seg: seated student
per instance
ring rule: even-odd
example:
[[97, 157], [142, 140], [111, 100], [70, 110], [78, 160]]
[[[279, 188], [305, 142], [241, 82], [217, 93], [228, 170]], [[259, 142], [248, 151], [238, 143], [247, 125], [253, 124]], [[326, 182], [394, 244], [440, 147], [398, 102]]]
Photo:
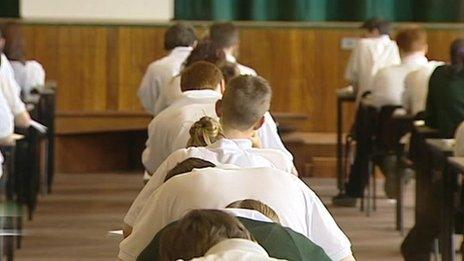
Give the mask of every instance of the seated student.
[[427, 97], [425, 117], [426, 125], [439, 130], [443, 137], [449, 138], [453, 137], [458, 126], [464, 119], [464, 39], [460, 38], [452, 42], [450, 50], [451, 56], [451, 64], [437, 67], [430, 77], [428, 93]]
[[188, 213], [174, 225], [169, 228], [167, 232], [162, 234], [160, 240], [160, 252], [161, 260], [263, 260], [276, 260], [278, 259], [270, 258], [266, 251], [258, 244], [254, 242], [250, 233], [239, 220], [227, 213], [219, 210], [193, 210]]
[[148, 139], [146, 143], [146, 147], [142, 155], [142, 161], [147, 172], [153, 174], [160, 165], [173, 151], [185, 147], [189, 137], [188, 132], [193, 123], [204, 116], [216, 117], [215, 106], [215, 102], [221, 98], [221, 93], [224, 88], [224, 84], [222, 74], [216, 66], [207, 62], [198, 62], [185, 69], [182, 73], [182, 79], [181, 86], [183, 93], [182, 97], [169, 107], [155, 117], [148, 126]]
[[19, 25], [17, 24], [9, 24], [5, 29], [5, 34], [6, 44], [4, 50], [5, 54], [9, 60], [14, 73], [14, 77], [21, 89], [22, 97], [28, 98], [34, 89], [41, 91], [44, 87], [45, 83], [45, 71], [42, 65], [38, 61], [32, 60], [27, 60], [25, 56], [25, 46], [26, 44]]
[[[5, 97], [4, 96], [2, 91], [0, 91], [0, 142], [4, 143], [2, 142], [8, 143], [8, 137], [13, 133], [14, 127], [14, 118], [7, 101]], [[3, 161], [3, 157], [0, 150], [0, 177], [2, 176], [3, 172], [3, 166], [2, 168]]]
[[363, 38], [359, 40], [355, 48], [352, 52], [345, 72], [345, 77], [351, 84], [354, 88], [357, 94], [357, 102], [359, 103], [362, 96], [372, 88], [372, 80], [376, 73], [381, 69], [388, 66], [395, 65], [400, 63], [400, 58], [398, 48], [395, 42], [391, 40], [389, 35], [390, 31], [390, 26], [388, 22], [377, 18], [373, 18], [364, 22], [361, 28], [365, 30], [364, 33]]
[[378, 108], [388, 105], [402, 106], [402, 97], [405, 90], [405, 80], [409, 73], [421, 69], [429, 63], [426, 55], [428, 47], [427, 42], [427, 33], [420, 27], [416, 26], [414, 27], [404, 28], [398, 31], [396, 38], [396, 41], [400, 51], [401, 60], [401, 64], [385, 67], [378, 72], [372, 81], [371, 94], [363, 101]]
[[316, 244], [321, 247], [332, 260], [341, 260], [351, 256], [350, 242], [335, 222], [330, 214], [317, 196], [298, 178], [276, 169], [268, 168], [260, 168], [228, 169], [215, 167], [211, 168], [195, 169], [190, 172], [173, 177], [157, 189], [147, 201], [151, 204], [146, 204], [135, 221], [132, 233], [120, 243], [119, 258], [125, 260], [134, 260], [150, 242], [156, 234], [165, 226], [181, 217], [187, 210], [201, 208], [222, 208], [237, 200], [248, 199], [258, 200], [272, 208], [277, 214], [283, 226], [287, 226], [296, 232], [303, 234]]
[[155, 116], [168, 106], [172, 102], [165, 99], [166, 98], [164, 94], [169, 82], [172, 78], [180, 73], [182, 65], [193, 49], [197, 41], [195, 30], [190, 24], [178, 23], [169, 28], [164, 35], [164, 49], [170, 53], [166, 56], [153, 62], [149, 65], [140, 85], [138, 92], [138, 96], [144, 108]]
[[248, 67], [238, 63], [236, 57], [235, 57], [238, 53], [240, 41], [239, 32], [238, 28], [234, 24], [229, 22], [223, 23], [216, 23], [211, 26], [209, 30], [210, 34], [210, 40], [218, 45], [224, 52], [226, 56], [226, 60], [237, 65], [238, 70], [241, 75], [250, 75], [255, 76], [257, 75], [256, 71]]

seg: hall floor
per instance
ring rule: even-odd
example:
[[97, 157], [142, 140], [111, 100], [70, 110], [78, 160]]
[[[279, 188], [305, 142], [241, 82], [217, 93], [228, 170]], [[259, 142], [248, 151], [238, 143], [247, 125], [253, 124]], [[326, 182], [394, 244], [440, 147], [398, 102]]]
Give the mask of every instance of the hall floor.
[[[123, 215], [142, 186], [140, 175], [132, 173], [116, 173], [108, 174], [99, 173], [95, 174], [61, 174], [57, 175], [52, 194], [41, 198], [38, 208], [32, 221], [25, 221], [25, 234], [22, 249], [15, 251], [15, 260], [115, 260], [118, 248], [119, 237], [108, 233], [108, 231], [120, 229]], [[403, 238], [394, 229], [394, 204], [383, 196], [381, 183], [378, 187], [379, 195], [378, 210], [367, 217], [356, 208], [335, 208], [330, 205], [330, 199], [336, 192], [334, 179], [319, 179], [306, 180], [311, 187], [324, 201], [340, 226], [351, 239], [354, 253], [358, 260], [402, 260], [399, 250], [400, 245]], [[413, 196], [414, 184], [408, 184], [407, 189], [406, 212], [406, 224], [408, 229], [412, 226], [413, 218]]]

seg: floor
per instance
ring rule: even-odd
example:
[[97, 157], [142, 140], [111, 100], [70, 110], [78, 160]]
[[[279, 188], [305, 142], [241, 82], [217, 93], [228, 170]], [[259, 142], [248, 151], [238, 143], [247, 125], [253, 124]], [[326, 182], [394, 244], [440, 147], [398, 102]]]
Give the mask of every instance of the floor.
[[[120, 229], [123, 215], [142, 186], [140, 176], [126, 173], [119, 174], [66, 174], [57, 175], [53, 193], [40, 199], [39, 206], [33, 220], [25, 223], [25, 235], [22, 249], [15, 252], [17, 260], [115, 260], [118, 248], [119, 237], [108, 233], [109, 230]], [[335, 208], [330, 205], [330, 199], [336, 192], [334, 179], [311, 179], [307, 181], [324, 201], [340, 226], [351, 239], [354, 253], [358, 260], [402, 260], [399, 250], [402, 238], [394, 229], [394, 203], [382, 197], [383, 193], [379, 184], [379, 193], [378, 210], [367, 217], [356, 208]], [[414, 183], [407, 186], [406, 219], [406, 224], [408, 228], [412, 225], [413, 214], [412, 201]]]

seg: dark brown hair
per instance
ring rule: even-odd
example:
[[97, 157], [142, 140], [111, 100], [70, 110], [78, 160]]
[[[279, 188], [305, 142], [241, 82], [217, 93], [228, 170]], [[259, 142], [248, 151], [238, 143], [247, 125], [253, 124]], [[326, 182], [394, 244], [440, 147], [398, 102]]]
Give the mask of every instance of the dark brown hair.
[[186, 47], [193, 46], [196, 40], [197, 42], [197, 37], [195, 33], [195, 29], [190, 24], [182, 23], [177, 23], [169, 28], [164, 35], [164, 48], [167, 50], [171, 50], [177, 47]]
[[177, 175], [178, 175], [190, 172], [194, 169], [197, 168], [197, 169], [211, 167], [216, 167], [216, 165], [208, 161], [199, 158], [191, 157], [179, 163], [172, 169], [167, 173], [165, 180], [165, 182]]
[[14, 23], [8, 23], [3, 26], [3, 37], [5, 40], [5, 46], [3, 51], [8, 58], [10, 60], [24, 62], [26, 61], [26, 55], [25, 51], [26, 47], [26, 42], [22, 32], [21, 25]]
[[451, 66], [450, 66], [452, 73], [458, 73], [463, 70], [464, 64], [464, 38], [458, 38], [453, 41], [450, 47]]
[[224, 77], [225, 82], [227, 83], [232, 79], [240, 75], [240, 72], [236, 63], [229, 62], [225, 62], [221, 64], [220, 63], [219, 67]]
[[237, 27], [233, 24], [229, 22], [225, 22], [227, 23], [217, 23], [213, 24], [210, 28], [210, 39], [215, 43], [221, 48], [228, 48], [238, 44], [239, 42], [239, 31]]
[[212, 63], [216, 65], [221, 63], [225, 61], [225, 54], [222, 48], [221, 49], [218, 45], [207, 39], [204, 39], [197, 45], [186, 60], [184, 64], [185, 68], [187, 68], [193, 64], [199, 61], [204, 61]]
[[190, 260], [194, 258], [203, 256], [210, 248], [224, 240], [232, 238], [238, 238], [252, 240], [250, 232], [233, 216], [223, 211], [211, 209], [209, 210], [205, 209], [201, 210], [197, 209], [189, 212], [181, 219], [166, 233], [162, 233], [160, 237], [160, 252], [161, 260], [171, 261], [179, 259], [186, 260]]
[[396, 36], [396, 41], [400, 50], [407, 53], [418, 51], [422, 50], [427, 44], [427, 35], [426, 31], [422, 28], [418, 26], [411, 26], [413, 27], [404, 28], [399, 30]]
[[181, 72], [181, 80], [180, 85], [183, 92], [191, 90], [212, 89], [212, 90], [216, 89], [223, 79], [222, 73], [213, 63], [202, 61], [200, 61], [193, 64]]

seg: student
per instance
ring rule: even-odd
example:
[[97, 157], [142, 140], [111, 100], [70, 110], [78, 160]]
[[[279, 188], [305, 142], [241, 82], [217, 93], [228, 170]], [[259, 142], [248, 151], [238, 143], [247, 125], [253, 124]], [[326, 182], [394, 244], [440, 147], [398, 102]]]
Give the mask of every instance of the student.
[[43, 66], [38, 62], [34, 60], [27, 60], [25, 56], [25, 46], [26, 44], [19, 25], [15, 24], [10, 24], [5, 28], [6, 44], [4, 50], [5, 54], [9, 60], [14, 73], [14, 77], [21, 89], [22, 97], [28, 98], [34, 89], [41, 91], [44, 87], [45, 83], [45, 72]]
[[226, 59], [228, 62], [237, 64], [238, 69], [241, 75], [250, 75], [255, 76], [257, 75], [256, 71], [250, 68], [245, 66], [238, 63], [236, 58], [239, 48], [239, 44], [240, 40], [238, 27], [231, 23], [214, 23], [210, 28], [210, 39], [215, 43], [221, 48], [222, 48], [226, 56]]
[[[0, 91], [0, 142], [8, 143], [9, 142], [8, 137], [13, 133], [14, 125], [14, 118], [7, 101], [5, 97], [4, 96], [2, 91]], [[3, 166], [2, 168], [3, 161], [3, 157], [0, 150], [0, 177], [2, 176], [3, 172]]]
[[185, 147], [189, 138], [188, 132], [191, 126], [199, 119], [204, 116], [216, 117], [215, 106], [215, 102], [221, 98], [221, 92], [225, 88], [222, 74], [216, 66], [207, 62], [199, 62], [192, 65], [183, 71], [181, 81], [182, 97], [154, 118], [149, 125], [148, 130], [148, 139], [146, 143], [146, 147], [142, 155], [142, 161], [147, 172], [153, 174], [160, 165], [173, 151]]
[[189, 212], [166, 232], [161, 235], [160, 242], [160, 252], [161, 260], [264, 260], [277, 260], [273, 258], [270, 258], [266, 251], [258, 244], [253, 241], [250, 233], [239, 220], [227, 213], [219, 210], [193, 210]]
[[181, 217], [188, 209], [207, 208], [222, 208], [237, 200], [248, 199], [258, 200], [272, 208], [277, 214], [283, 226], [287, 226], [296, 232], [303, 234], [316, 244], [321, 247], [332, 260], [339, 260], [352, 257], [349, 240], [340, 229], [318, 197], [298, 178], [276, 169], [268, 168], [225, 169], [216, 167], [212, 168], [195, 169], [189, 173], [182, 174], [170, 179], [156, 190], [150, 197], [136, 220], [132, 233], [120, 243], [119, 258], [125, 260], [134, 260], [150, 242], [156, 234], [165, 226]]
[[389, 35], [390, 31], [390, 26], [388, 22], [381, 19], [374, 18], [365, 21], [361, 27], [364, 31], [363, 38], [359, 40], [350, 57], [345, 73], [345, 77], [355, 89], [357, 96], [357, 102], [359, 103], [362, 96], [372, 88], [372, 79], [379, 70], [390, 65], [395, 65], [400, 63], [400, 58], [398, 48], [395, 42], [391, 40]]
[[401, 59], [401, 64], [385, 67], [377, 73], [372, 82], [371, 94], [367, 98], [365, 102], [378, 108], [388, 105], [392, 105], [401, 106], [403, 94], [405, 90], [405, 81], [408, 74], [424, 67], [429, 63], [426, 55], [428, 47], [427, 42], [427, 34], [423, 28], [416, 26], [414, 27], [406, 28], [399, 30], [396, 39], [399, 48]]
[[452, 138], [458, 126], [464, 119], [464, 38], [454, 40], [450, 49], [451, 59], [451, 64], [437, 67], [430, 77], [428, 94], [427, 97], [425, 117], [426, 125], [432, 128], [438, 129], [443, 137]]
[[[4, 53], [4, 50], [6, 42], [3, 31], [0, 28], [0, 73], [4, 79], [3, 79], [9, 87], [11, 89], [10, 92], [14, 95], [20, 97], [21, 89], [17, 82], [16, 82], [14, 74], [14, 71], [8, 59]], [[7, 100], [9, 99], [6, 96]]]
[[172, 26], [165, 32], [164, 39], [164, 49], [170, 53], [166, 56], [153, 62], [149, 65], [140, 85], [138, 92], [138, 96], [144, 108], [155, 116], [158, 114], [170, 104], [164, 97], [165, 88], [167, 88], [168, 84], [172, 77], [178, 75], [185, 60], [190, 54], [197, 41], [195, 30], [190, 24], [179, 23]]

